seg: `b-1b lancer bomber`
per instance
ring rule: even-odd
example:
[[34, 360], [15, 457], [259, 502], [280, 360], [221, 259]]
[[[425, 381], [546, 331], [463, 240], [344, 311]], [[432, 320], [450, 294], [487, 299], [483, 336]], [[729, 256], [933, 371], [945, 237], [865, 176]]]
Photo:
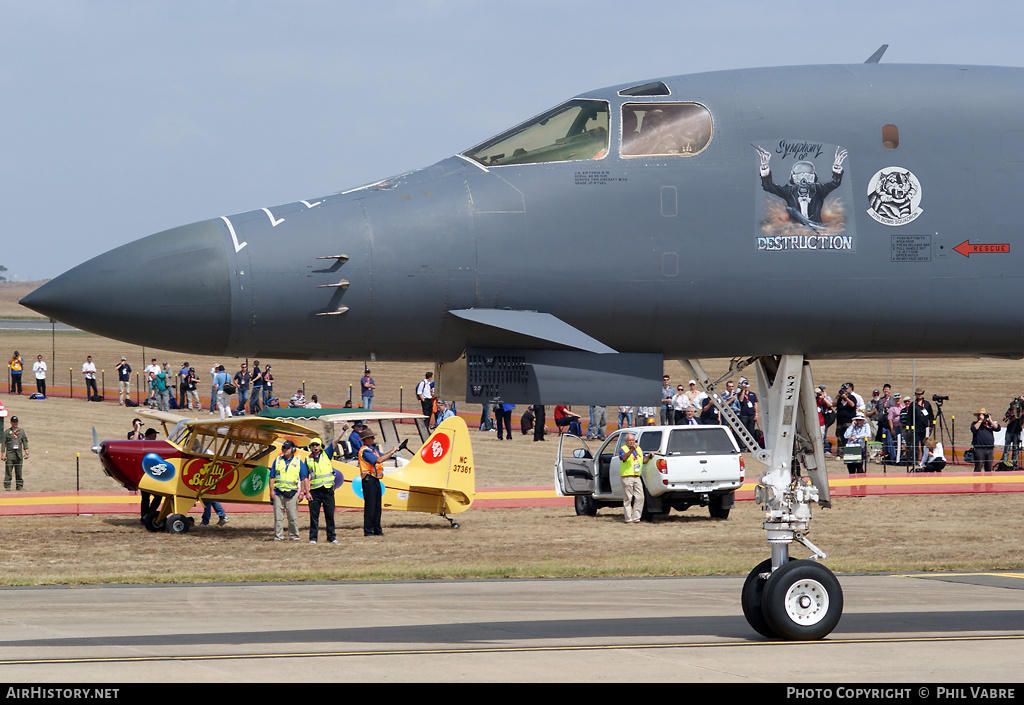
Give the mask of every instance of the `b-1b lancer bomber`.
[[[757, 485], [772, 557], [753, 569], [742, 592], [743, 610], [754, 630], [773, 638], [818, 640], [832, 631], [842, 614], [842, 589], [807, 536], [813, 503], [830, 506], [809, 359], [871, 356], [984, 355], [1020, 357], [1024, 350], [1024, 312], [1015, 303], [1024, 278], [1015, 207], [1024, 188], [1024, 69], [947, 65], [886, 65], [875, 54], [868, 63], [723, 71], [630, 83], [581, 94], [485, 142], [431, 166], [340, 193], [228, 215], [157, 233], [94, 258], [31, 293], [21, 303], [48, 316], [104, 336], [161, 349], [262, 358], [436, 361], [462, 384], [469, 402], [615, 404], [658, 401], [663, 360], [682, 359], [716, 402], [723, 380], [752, 364], [761, 398], [765, 449], [759, 446], [727, 406], [722, 415], [766, 469]], [[698, 361], [709, 356], [734, 359], [726, 378], [711, 379]], [[897, 287], [906, 305], [893, 307], [855, 294]], [[161, 291], [159, 301], [142, 309], [118, 292], [137, 289]], [[812, 561], [789, 558], [794, 541], [812, 552]]]

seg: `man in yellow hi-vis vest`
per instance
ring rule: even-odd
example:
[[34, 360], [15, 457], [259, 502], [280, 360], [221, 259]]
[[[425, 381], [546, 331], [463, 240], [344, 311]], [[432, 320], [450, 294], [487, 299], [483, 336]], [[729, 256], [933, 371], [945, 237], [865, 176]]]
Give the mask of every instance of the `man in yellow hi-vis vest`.
[[269, 477], [270, 491], [274, 509], [274, 520], [275, 540], [284, 541], [283, 521], [286, 513], [289, 526], [289, 538], [294, 541], [299, 541], [297, 505], [300, 499], [305, 497], [305, 481], [308, 475], [306, 464], [295, 454], [295, 443], [287, 439], [282, 445], [281, 455], [272, 464]]
[[633, 433], [626, 433], [625, 438], [625, 444], [619, 448], [618, 455], [620, 462], [620, 475], [622, 486], [625, 523], [639, 524], [644, 503], [644, 493], [641, 474], [644, 463], [653, 457], [650, 453], [645, 456], [637, 444], [636, 437]]

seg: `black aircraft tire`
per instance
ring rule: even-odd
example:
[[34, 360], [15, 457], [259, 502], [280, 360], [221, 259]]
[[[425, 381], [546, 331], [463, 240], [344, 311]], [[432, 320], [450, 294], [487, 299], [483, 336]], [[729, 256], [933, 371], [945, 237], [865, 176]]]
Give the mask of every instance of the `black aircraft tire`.
[[180, 534], [187, 533], [191, 527], [191, 525], [186, 516], [179, 514], [172, 514], [165, 520], [166, 532], [173, 534]]
[[748, 575], [744, 583], [741, 594], [742, 609], [747, 622], [756, 632], [770, 639], [778, 638], [778, 634], [769, 626], [764, 616], [762, 607], [763, 593], [767, 580], [760, 578], [760, 574], [770, 572], [772, 564], [771, 559], [767, 559], [755, 567]]
[[779, 638], [797, 641], [819, 640], [828, 635], [840, 621], [843, 609], [843, 593], [838, 580], [828, 568], [814, 561], [804, 560], [795, 560], [788, 562], [773, 573], [766, 582], [761, 598], [761, 604], [765, 621]]
[[157, 518], [159, 515], [159, 511], [153, 511], [148, 513], [143, 519], [143, 523], [146, 529], [151, 532], [156, 532], [164, 530], [164, 522], [157, 522]]

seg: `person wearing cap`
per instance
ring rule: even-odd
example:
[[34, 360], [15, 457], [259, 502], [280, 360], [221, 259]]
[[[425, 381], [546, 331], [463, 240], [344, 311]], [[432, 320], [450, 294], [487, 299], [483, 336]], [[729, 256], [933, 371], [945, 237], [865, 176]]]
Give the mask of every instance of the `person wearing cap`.
[[24, 486], [23, 473], [23, 462], [29, 458], [27, 436], [24, 430], [19, 427], [19, 420], [17, 416], [12, 416], [10, 420], [10, 427], [4, 430], [2, 442], [0, 449], [0, 461], [5, 462], [5, 469], [4, 484], [5, 490], [10, 490], [13, 476], [17, 490], [22, 490]]
[[157, 391], [155, 377], [162, 370], [157, 363], [157, 358], [151, 358], [151, 363], [143, 369], [148, 387], [148, 396], [146, 402], [147, 406], [151, 407], [155, 407], [157, 403]]
[[700, 396], [702, 392], [697, 387], [696, 380], [692, 379], [688, 382], [686, 393], [685, 393], [687, 397], [696, 410], [700, 410]]
[[363, 408], [368, 410], [372, 408], [375, 387], [375, 383], [373, 379], [370, 375], [370, 368], [364, 369], [364, 376], [360, 379], [361, 395]]
[[[859, 460], [855, 462], [846, 462], [849, 474], [859, 474], [865, 472], [866, 452], [866, 445], [871, 436], [871, 430], [863, 413], [857, 412], [851, 424], [844, 432], [845, 445], [859, 448]], [[844, 452], [844, 461], [848, 456]]]
[[169, 413], [170, 407], [170, 403], [172, 372], [169, 367], [169, 363], [165, 361], [159, 371], [154, 375], [155, 389], [157, 397], [159, 410]]
[[343, 423], [342, 427], [328, 446], [324, 449], [322, 440], [317, 436], [308, 441], [309, 456], [304, 460], [308, 473], [305, 483], [305, 495], [308, 500], [309, 516], [309, 544], [316, 544], [319, 531], [319, 521], [321, 508], [323, 509], [326, 538], [329, 543], [337, 545], [335, 525], [335, 487], [336, 481], [334, 468], [332, 462], [339, 442], [349, 427], [347, 423]]
[[[436, 418], [436, 422], [438, 425], [443, 421], [456, 415], [449, 406], [447, 402], [439, 399], [437, 403], [438, 405]], [[509, 427], [508, 434], [510, 440], [511, 438], [511, 431], [510, 427], [511, 411], [509, 414]], [[515, 405], [511, 405], [513, 409]]]
[[392, 457], [400, 448], [396, 445], [384, 454], [379, 453], [374, 443], [375, 439], [372, 429], [366, 428], [360, 433], [362, 444], [358, 456], [361, 483], [364, 505], [364, 536], [382, 536], [381, 519], [381, 504], [382, 494], [381, 481], [383, 477], [383, 470], [382, 463]]
[[292, 440], [286, 440], [282, 445], [281, 453], [270, 467], [269, 484], [274, 511], [274, 529], [275, 541], [284, 541], [284, 529], [283, 524], [286, 513], [288, 521], [289, 538], [294, 541], [299, 541], [298, 522], [298, 501], [305, 496], [305, 482], [308, 476], [307, 466], [295, 453], [296, 445]]
[[199, 378], [195, 368], [185, 363], [188, 369], [183, 382], [184, 386], [184, 393], [188, 409], [193, 410], [197, 412], [201, 410], [201, 404], [198, 391]]
[[348, 438], [349, 446], [349, 450], [345, 457], [346, 460], [351, 460], [357, 458], [359, 451], [363, 444], [361, 438], [361, 434], [367, 427], [365, 423], [361, 421], [355, 421], [352, 427], [352, 431]]
[[902, 394], [896, 392], [893, 396], [893, 402], [887, 413], [887, 427], [888, 431], [885, 442], [885, 454], [891, 462], [895, 462], [899, 453], [900, 445], [902, 441], [901, 410], [903, 406]]
[[96, 373], [97, 369], [92, 360], [92, 356], [87, 356], [87, 361], [82, 366], [82, 373], [85, 377], [86, 391], [86, 399], [90, 400], [95, 396], [99, 396], [99, 393], [96, 381]]
[[217, 404], [221, 420], [232, 417], [231, 402], [230, 397], [223, 387], [227, 384], [230, 384], [231, 378], [226, 371], [223, 364], [216, 366], [217, 373], [214, 377], [214, 386]]
[[841, 455], [846, 442], [846, 431], [851, 427], [858, 412], [857, 401], [848, 384], [843, 384], [835, 400], [836, 422], [837, 455]]
[[22, 379], [24, 364], [23, 359], [18, 350], [15, 350], [9, 363], [10, 377], [10, 394], [22, 395]]
[[740, 388], [737, 397], [740, 410], [738, 414], [741, 421], [747, 430], [753, 435], [759, 418], [759, 402], [756, 394], [750, 390], [749, 381], [744, 377], [740, 377]]
[[919, 459], [923, 454], [923, 443], [930, 433], [934, 418], [931, 404], [925, 398], [925, 388], [918, 387], [915, 391], [915, 397], [912, 405], [913, 447], [914, 458]]
[[992, 472], [994, 465], [994, 432], [999, 431], [1002, 427], [990, 417], [985, 408], [981, 408], [974, 414], [976, 420], [971, 424], [972, 438], [972, 446], [974, 454], [974, 472]]
[[127, 361], [126, 356], [121, 356], [120, 362], [115, 367], [118, 374], [119, 396], [119, 405], [124, 406], [126, 399], [130, 398], [131, 367]]
[[1009, 470], [1016, 469], [1020, 449], [1021, 433], [1024, 428], [1024, 394], [1011, 401], [1003, 420], [1007, 424], [1004, 436], [1004, 447], [1002, 456], [999, 464], [1001, 468]]
[[884, 444], [889, 435], [888, 422], [888, 412], [894, 403], [894, 400], [891, 394], [891, 384], [884, 384], [881, 391], [877, 390], [873, 393], [872, 407], [874, 412], [872, 421], [876, 428], [874, 440]]
[[288, 404], [289, 408], [304, 408], [306, 403], [303, 389], [300, 387], [290, 399]]

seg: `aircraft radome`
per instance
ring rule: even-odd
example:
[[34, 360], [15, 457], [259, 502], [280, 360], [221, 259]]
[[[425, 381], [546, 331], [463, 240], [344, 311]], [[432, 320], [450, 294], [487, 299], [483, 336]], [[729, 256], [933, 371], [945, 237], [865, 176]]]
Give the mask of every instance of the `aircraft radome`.
[[[812, 640], [828, 634], [842, 615], [842, 592], [833, 574], [816, 561], [788, 560], [793, 541], [824, 557], [806, 538], [812, 502], [830, 504], [808, 360], [825, 357], [964, 355], [1020, 356], [1024, 350], [1024, 314], [1014, 305], [1024, 277], [1014, 206], [1024, 185], [1024, 69], [951, 65], [886, 65], [877, 52], [867, 63], [735, 70], [642, 81], [584, 93], [477, 146], [422, 169], [342, 192], [205, 220], [143, 238], [90, 260], [28, 295], [22, 303], [48, 316], [101, 335], [147, 346], [206, 354], [280, 358], [413, 360], [442, 362], [442, 382], [464, 384], [468, 402], [601, 404], [656, 402], [664, 358], [690, 360], [696, 377], [711, 394], [722, 381], [704, 375], [697, 358], [733, 357], [732, 374], [754, 363], [762, 398], [766, 449], [760, 449], [727, 411], [725, 417], [768, 469], [758, 483], [772, 557], [753, 570], [741, 597], [747, 619], [762, 635]], [[115, 293], [136, 288], [161, 291], [160, 302], [142, 309]], [[905, 306], [885, 306], [883, 293], [896, 287]]]

